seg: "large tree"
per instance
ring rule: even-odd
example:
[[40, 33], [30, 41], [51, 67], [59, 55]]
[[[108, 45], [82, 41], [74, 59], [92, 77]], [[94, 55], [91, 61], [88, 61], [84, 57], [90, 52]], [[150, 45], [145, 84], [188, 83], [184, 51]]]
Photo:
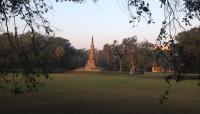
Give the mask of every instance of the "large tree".
[[118, 60], [119, 64], [119, 72], [122, 72], [122, 60], [124, 56], [124, 46], [120, 44], [119, 45], [117, 40], [114, 40], [113, 44], [112, 45], [112, 55]]
[[111, 61], [112, 55], [112, 50], [111, 45], [107, 44], [105, 44], [103, 48], [104, 55], [106, 59], [107, 63], [107, 69], [109, 72], [110, 68]]
[[61, 65], [61, 61], [64, 54], [64, 48], [59, 46], [58, 48], [57, 46], [54, 52], [55, 55], [59, 62], [58, 61], [59, 65]]
[[183, 70], [183, 72], [193, 72], [200, 73], [200, 44], [200, 28], [193, 28], [190, 30], [179, 33], [176, 37], [176, 39], [178, 43], [176, 44], [179, 49], [178, 54], [178, 55], [180, 59], [180, 64]]
[[122, 43], [124, 46], [125, 53], [124, 53], [128, 59], [128, 63], [129, 63], [131, 67], [130, 68], [132, 73], [135, 73], [137, 61], [138, 57], [137, 58], [138, 54], [137, 44], [137, 40], [136, 36], [132, 36], [134, 37], [131, 37], [123, 39]]
[[151, 71], [152, 69], [151, 70], [153, 63], [154, 60], [155, 62], [155, 56], [154, 45], [151, 43], [145, 40], [145, 41], [140, 42], [138, 45], [139, 56], [138, 59], [139, 63], [138, 61], [138, 66], [144, 68], [145, 71]]

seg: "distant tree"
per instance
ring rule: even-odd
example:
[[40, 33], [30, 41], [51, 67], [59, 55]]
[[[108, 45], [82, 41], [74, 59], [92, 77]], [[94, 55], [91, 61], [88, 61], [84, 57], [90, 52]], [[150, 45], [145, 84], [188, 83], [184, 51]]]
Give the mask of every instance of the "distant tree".
[[55, 52], [54, 50], [55, 56], [56, 56], [58, 60], [60, 65], [61, 65], [61, 61], [64, 54], [64, 50], [63, 47], [59, 46], [61, 47], [56, 47]]
[[78, 60], [78, 65], [77, 63], [76, 69], [77, 67], [81, 67], [85, 66], [87, 58], [87, 51], [84, 49], [77, 49], [76, 52], [76, 56]]
[[196, 28], [192, 28], [191, 30], [185, 31], [180, 33], [176, 36], [177, 44], [176, 44], [179, 50], [178, 51], [179, 62], [182, 71], [185, 72], [193, 72], [200, 73], [200, 44], [200, 27]]
[[119, 72], [122, 72], [122, 61], [124, 54], [124, 46], [120, 44], [118, 44], [117, 40], [114, 40], [114, 41], [112, 45], [112, 50], [113, 56], [117, 58], [119, 62]]
[[112, 55], [112, 49], [111, 45], [107, 44], [105, 44], [103, 48], [105, 59], [106, 57], [107, 65], [107, 69], [109, 72], [110, 68], [111, 61]]
[[128, 59], [128, 63], [130, 64], [131, 68], [130, 68], [133, 74], [134, 72], [135, 74], [136, 65], [138, 58], [137, 59], [138, 55], [137, 42], [137, 38], [138, 37], [135, 36], [131, 37], [123, 39], [122, 43], [125, 47], [124, 46], [125, 50], [124, 48], [125, 52], [125, 56], [126, 55]]
[[119, 72], [122, 72], [122, 68], [125, 71], [130, 70], [134, 73], [136, 69], [136, 67], [139, 68], [144, 68], [144, 70], [151, 71], [151, 66], [152, 68], [153, 61], [155, 61], [155, 48], [153, 44], [147, 41], [145, 41], [138, 43], [137, 41], [137, 37], [135, 36], [132, 37], [124, 38], [122, 42], [123, 43], [118, 43], [115, 39], [113, 43], [114, 44], [108, 45], [110, 44], [105, 44], [103, 49], [104, 53], [104, 57], [106, 58], [107, 64], [107, 65], [110, 64], [110, 69], [115, 70], [116, 70], [116, 66], [118, 68]]
[[144, 70], [148, 71], [152, 71], [151, 70], [153, 64], [153, 61], [155, 61], [155, 58], [156, 54], [154, 50], [155, 50], [155, 48], [154, 44], [151, 43], [147, 41], [143, 41], [139, 43], [138, 46], [139, 55], [137, 56], [139, 56], [138, 59], [138, 65], [139, 67], [143, 67], [144, 69]]
[[[27, 92], [36, 91], [42, 86], [43, 86], [43, 82], [39, 80], [35, 77], [34, 76], [40, 75], [35, 72], [40, 72], [40, 68], [44, 68], [44, 71], [51, 72], [55, 71], [59, 63], [59, 67], [66, 70], [73, 69], [84, 65], [84, 63], [86, 60], [86, 51], [82, 50], [81, 51], [76, 49], [72, 47], [70, 42], [66, 39], [58, 37], [47, 37], [44, 35], [35, 32], [35, 42], [38, 50], [41, 50], [37, 53], [41, 56], [38, 56], [42, 66], [38, 66], [37, 61], [38, 63], [38, 60], [35, 56], [33, 49], [34, 48], [32, 44], [32, 33], [30, 32], [26, 32], [23, 36], [16, 40], [22, 46], [20, 50], [22, 52], [20, 53], [25, 53], [26, 61], [24, 64], [21, 64], [21, 60], [18, 55], [11, 46], [8, 39], [6, 34], [0, 34], [0, 69], [1, 73], [0, 80], [0, 87], [4, 89], [8, 90], [16, 94], [21, 93]], [[11, 33], [10, 32], [10, 37], [14, 43], [15, 39], [13, 34]], [[26, 74], [26, 72], [31, 73], [30, 75]], [[66, 59], [62, 60], [63, 56]], [[7, 81], [7, 83], [5, 83], [5, 78]], [[12, 72], [12, 75], [8, 75], [11, 74]], [[80, 62], [81, 64], [78, 63]], [[25, 80], [22, 79], [27, 79]]]

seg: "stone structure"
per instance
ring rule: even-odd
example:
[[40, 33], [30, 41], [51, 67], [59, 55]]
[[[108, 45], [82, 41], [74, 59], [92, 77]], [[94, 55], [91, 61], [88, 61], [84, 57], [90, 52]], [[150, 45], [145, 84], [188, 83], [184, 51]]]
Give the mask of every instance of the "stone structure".
[[91, 45], [89, 50], [88, 53], [88, 57], [87, 62], [85, 66], [85, 67], [74, 70], [77, 71], [102, 71], [96, 66], [95, 55], [95, 51], [93, 37], [92, 38]]
[[161, 67], [155, 64], [153, 64], [152, 67], [152, 72], [164, 72], [164, 69]]
[[[173, 72], [173, 70], [169, 67], [163, 67], [158, 65], [157, 61], [154, 61], [153, 65], [152, 66], [152, 72]], [[171, 50], [169, 46], [155, 45], [155, 50], [158, 48], [164, 51], [170, 51]]]
[[152, 72], [168, 72], [169, 73], [174, 71], [170, 68], [166, 68], [159, 66], [155, 64], [153, 64], [152, 68]]
[[87, 62], [85, 66], [85, 70], [91, 70], [96, 69], [95, 55], [94, 44], [93, 38], [92, 36], [92, 40], [89, 52], [88, 53], [88, 57]]

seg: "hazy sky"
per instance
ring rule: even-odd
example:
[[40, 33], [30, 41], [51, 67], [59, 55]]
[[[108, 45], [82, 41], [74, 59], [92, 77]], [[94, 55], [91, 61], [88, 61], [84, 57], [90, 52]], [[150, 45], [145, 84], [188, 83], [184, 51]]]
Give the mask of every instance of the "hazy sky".
[[55, 32], [56, 36], [60, 36], [69, 39], [73, 46], [77, 48], [84, 48], [88, 49], [90, 46], [91, 38], [93, 35], [96, 48], [101, 49], [105, 43], [111, 43], [115, 40], [121, 41], [123, 38], [130, 37], [136, 35], [139, 41], [141, 41], [145, 39], [153, 43], [154, 43], [157, 36], [161, 27], [161, 23], [163, 19], [163, 15], [162, 11], [159, 7], [160, 5], [157, 0], [148, 0], [154, 5], [150, 7], [153, 13], [152, 16], [156, 23], [157, 24], [148, 25], [143, 22], [139, 24], [139, 26], [133, 28], [129, 21], [130, 18], [127, 11], [120, 0], [101, 0], [96, 4], [90, 0], [86, 0], [86, 2], [79, 4], [70, 2], [56, 3], [52, 2], [54, 8], [47, 16], [48, 19], [55, 28], [59, 28]]

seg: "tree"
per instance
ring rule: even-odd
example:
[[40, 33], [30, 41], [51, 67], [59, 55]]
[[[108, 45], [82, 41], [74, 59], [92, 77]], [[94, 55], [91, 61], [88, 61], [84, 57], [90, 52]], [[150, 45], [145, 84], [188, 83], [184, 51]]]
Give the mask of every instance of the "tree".
[[58, 60], [60, 65], [61, 65], [61, 61], [64, 54], [64, 50], [63, 47], [56, 47], [55, 52], [54, 50], [55, 56], [56, 56]]
[[112, 45], [113, 50], [112, 48], [113, 54], [113, 56], [117, 58], [119, 61], [119, 72], [122, 72], [122, 61], [124, 54], [124, 46], [120, 44], [118, 44], [118, 43], [115, 39]]
[[[16, 40], [23, 46], [22, 50], [20, 50], [24, 53], [27, 61], [25, 62], [26, 66], [26, 72], [24, 71], [24, 67], [19, 57], [12, 47], [10, 46], [9, 41], [6, 34], [0, 34], [0, 68], [1, 72], [0, 79], [0, 87], [4, 89], [8, 90], [16, 94], [27, 92], [36, 91], [38, 91], [39, 88], [45, 84], [42, 80], [38, 80], [39, 74], [37, 74], [41, 68], [42, 67], [37, 64], [38, 61], [35, 56], [33, 51], [32, 40], [32, 33], [30, 32], [26, 32], [23, 36]], [[54, 72], [58, 66], [58, 62], [59, 62], [60, 68], [67, 70], [75, 69], [76, 68], [84, 65], [84, 63], [86, 60], [86, 51], [82, 50], [81, 51], [76, 49], [72, 47], [70, 41], [66, 39], [58, 37], [47, 37], [44, 35], [35, 32], [35, 39], [36, 45], [38, 50], [40, 50], [38, 53], [40, 56], [39, 60], [43, 63], [41, 63], [43, 68], [44, 67], [46, 71], [50, 72]], [[10, 36], [13, 42], [15, 41], [14, 36], [11, 32]], [[34, 73], [29, 75], [28, 74], [24, 74], [22, 73], [27, 73], [25, 72]], [[60, 60], [64, 57], [66, 59], [62, 60]], [[57, 58], [58, 60], [57, 62], [56, 60]], [[6, 83], [4, 82], [6, 79]], [[81, 64], [78, 63], [80, 62]]]
[[186, 72], [186, 73], [189, 72], [189, 73], [193, 72], [199, 73], [200, 71], [200, 49], [199, 51], [200, 47], [200, 27], [196, 28], [193, 28], [190, 30], [179, 33], [176, 37], [176, 39], [178, 43], [176, 44], [179, 50], [178, 53], [179, 59], [180, 57], [180, 62], [182, 69], [183, 73]]
[[109, 72], [110, 68], [110, 63], [112, 55], [111, 45], [107, 44], [105, 44], [103, 48], [104, 55], [106, 59], [107, 63], [107, 69]]
[[130, 64], [131, 68], [130, 68], [133, 74], [134, 73], [135, 73], [137, 58], [138, 53], [137, 44], [137, 40], [136, 36], [132, 36], [134, 37], [131, 37], [123, 39], [122, 43], [125, 47], [125, 55], [126, 55], [128, 59], [128, 63]]
[[138, 62], [139, 60], [138, 65], [139, 67], [143, 67], [145, 71], [151, 71], [152, 65], [153, 65], [153, 61], [155, 61], [155, 52], [154, 50], [155, 48], [153, 44], [145, 40], [146, 41], [143, 41], [138, 44], [138, 49], [139, 53]]

